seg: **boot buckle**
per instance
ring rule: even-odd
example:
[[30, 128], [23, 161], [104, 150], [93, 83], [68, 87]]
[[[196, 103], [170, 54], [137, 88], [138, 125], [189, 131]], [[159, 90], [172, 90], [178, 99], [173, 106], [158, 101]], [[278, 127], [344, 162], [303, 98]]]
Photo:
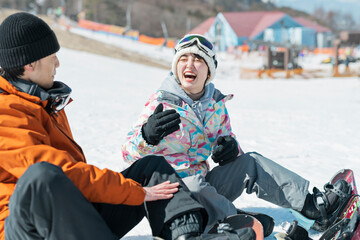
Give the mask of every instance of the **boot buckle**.
[[217, 232], [219, 233], [223, 233], [225, 231], [232, 231], [233, 229], [229, 223], [219, 223], [218, 227], [217, 228]]

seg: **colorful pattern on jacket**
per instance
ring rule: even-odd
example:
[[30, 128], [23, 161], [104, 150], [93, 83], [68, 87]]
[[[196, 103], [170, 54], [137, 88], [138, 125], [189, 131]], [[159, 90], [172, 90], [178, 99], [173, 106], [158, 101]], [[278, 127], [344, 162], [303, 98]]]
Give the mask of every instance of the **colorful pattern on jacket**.
[[[202, 123], [188, 104], [177, 96], [168, 92], [160, 90], [151, 96], [141, 114], [137, 122], [128, 134], [127, 139], [122, 148], [124, 160], [130, 164], [147, 155], [163, 155], [181, 177], [185, 177], [197, 174], [206, 175], [209, 169], [209, 165], [207, 160], [216, 145], [216, 139], [220, 136], [230, 135], [234, 137], [231, 127], [228, 112], [225, 105], [226, 101], [232, 99], [232, 94], [226, 96], [221, 94], [219, 90], [215, 90], [214, 95], [210, 102], [205, 115], [204, 121]], [[142, 135], [141, 127], [153, 112], [159, 103], [163, 103], [165, 110], [174, 109], [179, 113], [181, 118], [180, 129], [162, 139], [158, 145], [154, 146], [146, 143]], [[240, 154], [243, 153], [239, 145]]]

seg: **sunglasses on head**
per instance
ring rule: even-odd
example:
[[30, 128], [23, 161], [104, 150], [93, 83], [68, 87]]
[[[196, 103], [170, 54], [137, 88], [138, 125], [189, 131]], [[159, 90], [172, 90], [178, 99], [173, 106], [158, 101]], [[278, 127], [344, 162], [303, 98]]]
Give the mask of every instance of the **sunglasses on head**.
[[200, 35], [189, 35], [180, 40], [175, 49], [175, 53], [180, 50], [196, 44], [198, 48], [206, 54], [211, 57], [214, 57], [213, 48], [213, 46], [211, 42], [210, 42], [204, 37]]
[[53, 99], [50, 100], [52, 100], [49, 107], [55, 113], [56, 113], [62, 110], [68, 103], [70, 99], [70, 93], [68, 94], [62, 94], [57, 96]]

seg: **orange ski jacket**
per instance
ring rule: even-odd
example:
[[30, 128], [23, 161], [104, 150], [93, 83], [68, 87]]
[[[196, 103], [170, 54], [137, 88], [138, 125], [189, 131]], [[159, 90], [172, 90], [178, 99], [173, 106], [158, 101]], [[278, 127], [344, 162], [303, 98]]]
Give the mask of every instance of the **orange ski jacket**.
[[54, 113], [49, 114], [45, 109], [47, 101], [41, 101], [39, 97], [30, 95], [26, 93], [18, 91], [15, 87], [6, 80], [0, 76], [0, 89], [3, 90], [0, 94], [0, 239], [4, 240], [4, 222], [9, 213], [8, 206], [9, 200], [14, 190], [17, 181], [29, 166], [37, 162], [45, 161], [60, 166], [65, 173], [73, 182], [90, 202], [99, 202], [112, 204], [141, 205], [145, 197], [145, 192], [139, 183], [125, 177], [120, 173], [105, 169], [100, 169], [92, 165], [87, 164], [86, 160], [81, 148], [74, 140], [64, 110]]

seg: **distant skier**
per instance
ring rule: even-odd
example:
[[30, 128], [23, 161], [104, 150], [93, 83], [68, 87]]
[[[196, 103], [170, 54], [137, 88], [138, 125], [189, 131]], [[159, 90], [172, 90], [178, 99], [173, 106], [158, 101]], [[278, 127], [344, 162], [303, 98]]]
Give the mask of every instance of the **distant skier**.
[[[225, 103], [233, 98], [233, 94], [223, 95], [212, 83], [216, 73], [217, 61], [213, 44], [203, 35], [191, 34], [182, 38], [175, 47], [175, 54], [173, 58], [171, 71], [160, 87], [148, 100], [138, 120], [127, 135], [127, 139], [122, 148], [124, 160], [131, 164], [148, 155], [159, 155], [164, 157], [182, 178], [198, 201], [207, 209], [209, 216], [208, 227], [228, 216], [244, 211], [236, 209], [232, 202], [241, 195], [244, 189], [248, 193], [255, 193], [260, 198], [266, 200], [279, 206], [294, 209], [311, 219], [324, 219], [325, 215], [335, 210], [343, 199], [335, 192], [328, 189], [325, 193], [311, 194], [308, 190], [309, 182], [298, 175], [256, 152], [244, 153], [232, 131], [229, 115]], [[263, 224], [265, 236], [271, 233], [273, 226], [273, 221], [264, 215], [255, 214]], [[210, 171], [208, 161], [210, 156], [218, 166]], [[337, 187], [339, 191], [348, 187], [343, 182], [339, 182]]]
[[83, 151], [73, 138], [64, 109], [70, 100], [71, 89], [63, 83], [54, 80], [59, 63], [56, 53], [60, 47], [55, 34], [43, 20], [31, 14], [20, 12], [7, 17], [0, 26], [0, 64], [1, 68], [0, 85], [0, 239], [14, 240], [39, 239], [117, 240], [123, 236], [141, 221], [143, 217], [147, 216], [154, 235], [165, 239], [190, 238], [197, 239], [228, 238], [241, 239], [254, 239], [254, 232], [249, 227], [238, 231], [209, 234], [202, 234], [207, 216], [201, 205], [192, 198], [189, 191], [181, 179], [163, 157], [151, 156], [142, 159], [120, 173], [106, 169], [102, 170], [87, 163]]

